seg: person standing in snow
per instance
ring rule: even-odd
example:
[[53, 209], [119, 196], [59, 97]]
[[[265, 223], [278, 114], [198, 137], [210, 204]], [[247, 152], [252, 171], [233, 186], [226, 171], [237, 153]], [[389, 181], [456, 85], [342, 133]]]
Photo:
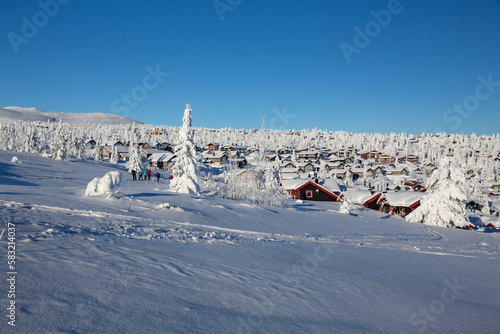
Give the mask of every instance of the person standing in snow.
[[145, 181], [147, 180], [147, 176], [148, 174], [147, 170], [144, 170], [143, 174], [144, 178], [144, 182]]
[[155, 174], [157, 178], [157, 182], [159, 185], [160, 177], [160, 173], [159, 172], [155, 172], [157, 173]]
[[143, 173], [140, 171], [137, 172], [139, 176], [138, 181], [139, 179], [139, 181], [143, 179]]
[[134, 170], [132, 170], [131, 175], [132, 173], [133, 180], [134, 182], [137, 178], [136, 175], [136, 171]]
[[150, 181], [151, 177], [151, 170], [149, 169], [148, 168], [147, 173], [148, 181]]

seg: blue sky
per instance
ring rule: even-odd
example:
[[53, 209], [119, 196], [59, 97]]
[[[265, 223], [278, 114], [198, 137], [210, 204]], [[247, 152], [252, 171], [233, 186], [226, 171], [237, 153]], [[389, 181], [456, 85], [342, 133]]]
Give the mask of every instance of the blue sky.
[[152, 124], [180, 125], [185, 102], [191, 103], [193, 110], [193, 125], [205, 127], [259, 128], [265, 115], [268, 127], [278, 129], [295, 129], [314, 128], [355, 132], [400, 132], [413, 133], [432, 132], [493, 134], [500, 132], [500, 0], [469, 1], [393, 0], [389, 1], [249, 0], [93, 1], [61, 0], [23, 1], [3, 0], [1, 8], [0, 106], [36, 107], [45, 110], [65, 112], [99, 112], [114, 113]]

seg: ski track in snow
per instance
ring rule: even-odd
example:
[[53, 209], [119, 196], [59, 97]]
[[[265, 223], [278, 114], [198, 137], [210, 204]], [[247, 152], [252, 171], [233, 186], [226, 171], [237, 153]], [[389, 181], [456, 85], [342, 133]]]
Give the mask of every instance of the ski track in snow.
[[[358, 235], [355, 239], [351, 233], [350, 237], [332, 235], [312, 235], [306, 234], [302, 236], [244, 230], [215, 226], [143, 217], [130, 214], [119, 214], [100, 211], [84, 210], [0, 200], [0, 211], [8, 211], [3, 213], [1, 217], [10, 217], [14, 220], [16, 216], [36, 216], [38, 221], [48, 221], [44, 223], [23, 223], [32, 227], [30, 232], [17, 237], [21, 240], [37, 240], [67, 235], [78, 235], [94, 241], [96, 237], [109, 236], [115, 236], [129, 238], [153, 240], [162, 240], [186, 243], [220, 243], [235, 244], [245, 242], [284, 242], [291, 243], [306, 242], [339, 244], [360, 247], [400, 250], [436, 255], [470, 257], [485, 256], [491, 259], [497, 259], [498, 249], [492, 247], [488, 244], [474, 243], [452, 246], [442, 241], [448, 241], [444, 235], [428, 227], [421, 227], [421, 234]], [[81, 224], [70, 224], [61, 222], [61, 214], [65, 217], [66, 222], [70, 222], [74, 217], [91, 218], [93, 222], [92, 227]], [[142, 208], [143, 212], [161, 210], [158, 208]], [[21, 210], [29, 210], [30, 213], [20, 215]], [[242, 202], [242, 206], [254, 207]], [[220, 205], [215, 206], [219, 208], [225, 208]]]

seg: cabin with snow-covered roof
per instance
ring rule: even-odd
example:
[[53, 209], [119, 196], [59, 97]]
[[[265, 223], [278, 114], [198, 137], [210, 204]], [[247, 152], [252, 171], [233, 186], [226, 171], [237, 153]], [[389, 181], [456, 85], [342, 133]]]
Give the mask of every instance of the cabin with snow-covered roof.
[[341, 193], [341, 188], [337, 182], [333, 179], [316, 180], [308, 179], [296, 179], [292, 180], [282, 180], [282, 188], [287, 192], [292, 199], [310, 200], [319, 201], [338, 201]]
[[375, 161], [381, 163], [394, 163], [396, 161], [396, 157], [392, 156], [388, 154], [383, 154], [375, 158]]
[[382, 193], [378, 192], [374, 192], [366, 190], [347, 190], [349, 191], [343, 192], [343, 196], [351, 203], [359, 205], [375, 210], [379, 210], [380, 208], [378, 201]]
[[381, 210], [387, 213], [394, 215], [398, 215], [404, 217], [420, 206], [420, 201], [424, 194], [420, 192], [408, 191], [397, 191], [399, 192], [387, 193], [383, 193], [377, 203], [381, 206]]
[[215, 165], [226, 165], [228, 162], [229, 158], [226, 152], [222, 151], [217, 151], [207, 150], [202, 153], [203, 161], [203, 163]]
[[173, 153], [169, 152], [163, 152], [161, 153], [153, 153], [147, 160], [151, 167], [163, 169], [171, 169], [173, 165], [175, 160], [175, 156]]
[[412, 154], [407, 154], [409, 155], [403, 155], [405, 156], [398, 157], [398, 161], [402, 163], [406, 162], [410, 162], [415, 164], [419, 164], [419, 157]]

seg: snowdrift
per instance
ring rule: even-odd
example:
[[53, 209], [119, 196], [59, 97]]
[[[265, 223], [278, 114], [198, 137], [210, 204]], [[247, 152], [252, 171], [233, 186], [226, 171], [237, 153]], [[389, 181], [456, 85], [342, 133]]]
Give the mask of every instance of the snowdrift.
[[102, 177], [97, 177], [92, 180], [87, 186], [85, 194], [87, 196], [91, 196], [109, 194], [113, 194], [115, 187], [119, 185], [121, 181], [121, 173], [117, 171], [112, 171], [107, 173]]

